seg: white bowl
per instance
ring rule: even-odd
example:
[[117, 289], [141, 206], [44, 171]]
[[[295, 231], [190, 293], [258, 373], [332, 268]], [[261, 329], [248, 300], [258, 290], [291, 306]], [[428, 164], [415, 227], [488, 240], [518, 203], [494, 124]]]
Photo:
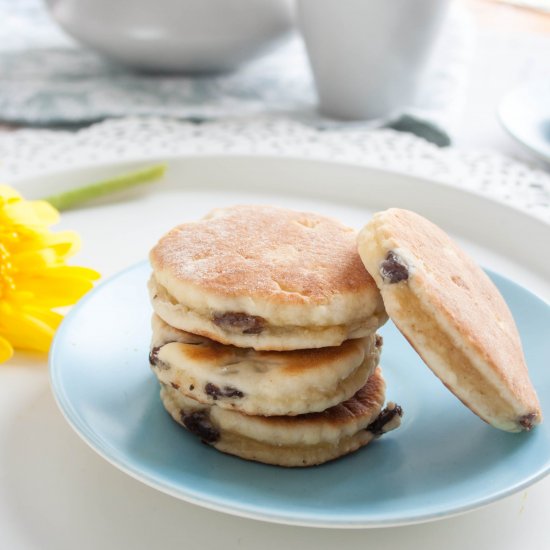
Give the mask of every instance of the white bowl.
[[260, 54], [289, 32], [293, 24], [293, 13], [291, 0], [46, 0], [53, 17], [63, 29], [76, 39], [112, 60], [137, 69], [159, 72], [215, 72], [231, 70]]
[[442, 26], [450, 0], [298, 0], [298, 14], [317, 90], [321, 112], [328, 117], [347, 120], [372, 120], [393, 118], [400, 114], [404, 108], [414, 102], [416, 91], [433, 44]]

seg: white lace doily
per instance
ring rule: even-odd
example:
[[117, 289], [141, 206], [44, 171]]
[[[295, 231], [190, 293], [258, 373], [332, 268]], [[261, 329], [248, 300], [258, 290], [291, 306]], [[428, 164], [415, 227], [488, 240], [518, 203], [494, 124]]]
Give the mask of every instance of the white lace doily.
[[342, 161], [382, 168], [435, 179], [443, 183], [471, 190], [514, 206], [550, 223], [550, 175], [495, 153], [462, 151], [454, 148], [439, 148], [411, 134], [385, 129], [368, 131], [353, 129], [333, 129], [320, 131], [303, 124], [284, 119], [264, 118], [226, 120], [196, 124], [168, 119], [150, 118], [131, 118], [108, 120], [77, 132], [42, 130], [24, 130], [0, 133], [0, 180], [8, 182], [12, 179], [62, 169], [112, 161], [149, 159], [181, 155], [232, 154], [251, 154], [285, 156]]

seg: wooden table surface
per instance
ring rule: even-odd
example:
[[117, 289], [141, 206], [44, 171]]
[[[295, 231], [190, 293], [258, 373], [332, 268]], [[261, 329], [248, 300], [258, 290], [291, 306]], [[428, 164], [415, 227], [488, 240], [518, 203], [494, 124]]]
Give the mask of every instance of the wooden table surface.
[[476, 28], [475, 51], [468, 75], [468, 86], [461, 124], [454, 135], [454, 143], [457, 147], [469, 149], [485, 149], [494, 150], [532, 164], [542, 169], [549, 170], [550, 166], [541, 162], [515, 142], [501, 127], [496, 115], [497, 106], [504, 95], [512, 89], [542, 74], [550, 74], [550, 13], [517, 7], [498, 0], [456, 0], [462, 4], [471, 16]]
[[541, 11], [515, 6], [504, 1], [498, 0], [459, 0], [475, 17], [478, 22], [483, 26], [494, 28], [503, 33], [548, 33], [550, 36], [550, 13], [546, 13]]

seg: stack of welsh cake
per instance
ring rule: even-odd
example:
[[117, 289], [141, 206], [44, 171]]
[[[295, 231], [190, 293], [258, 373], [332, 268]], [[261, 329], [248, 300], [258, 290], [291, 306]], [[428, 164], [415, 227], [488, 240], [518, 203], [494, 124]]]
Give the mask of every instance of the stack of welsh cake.
[[215, 210], [200, 221], [180, 225], [161, 238], [150, 254], [153, 273], [148, 286], [154, 311], [150, 364], [160, 383], [162, 402], [175, 421], [216, 449], [247, 459], [288, 467], [317, 465], [354, 451], [400, 424], [401, 408], [391, 403], [385, 409], [385, 384], [378, 364], [383, 340], [375, 332], [387, 319], [380, 293], [358, 256], [355, 231], [332, 219], [318, 215], [271, 207], [241, 206]]

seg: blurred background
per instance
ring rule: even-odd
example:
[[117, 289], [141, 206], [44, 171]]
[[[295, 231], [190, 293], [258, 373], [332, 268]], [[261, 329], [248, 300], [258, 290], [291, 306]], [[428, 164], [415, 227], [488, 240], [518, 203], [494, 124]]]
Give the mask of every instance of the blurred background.
[[0, 0], [0, 121], [2, 134], [28, 128], [76, 132], [100, 121], [130, 117], [154, 117], [198, 123], [215, 120], [273, 117], [291, 120], [317, 130], [353, 128], [369, 132], [384, 127], [411, 133], [436, 145], [499, 152], [547, 171], [550, 160], [550, 77], [550, 0], [371, 0], [163, 0]]

